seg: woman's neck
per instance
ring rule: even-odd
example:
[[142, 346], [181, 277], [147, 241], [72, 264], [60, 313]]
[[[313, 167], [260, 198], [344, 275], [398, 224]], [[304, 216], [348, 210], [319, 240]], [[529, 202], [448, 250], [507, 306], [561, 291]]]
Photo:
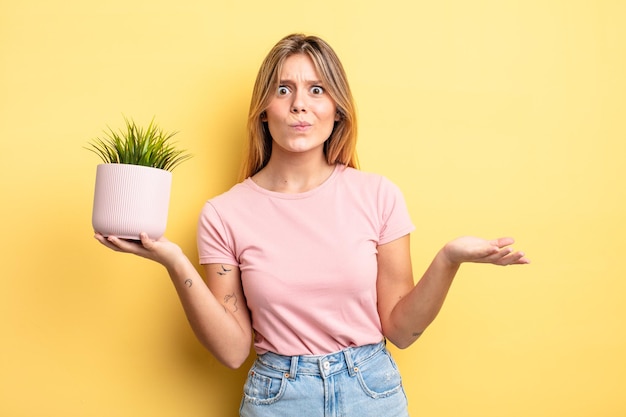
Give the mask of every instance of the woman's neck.
[[253, 181], [261, 187], [271, 191], [291, 194], [302, 193], [313, 189], [319, 186], [329, 178], [334, 170], [334, 165], [328, 164], [324, 158], [308, 160], [304, 158], [291, 158], [287, 159], [275, 158], [273, 154], [266, 166], [260, 171], [252, 177]]

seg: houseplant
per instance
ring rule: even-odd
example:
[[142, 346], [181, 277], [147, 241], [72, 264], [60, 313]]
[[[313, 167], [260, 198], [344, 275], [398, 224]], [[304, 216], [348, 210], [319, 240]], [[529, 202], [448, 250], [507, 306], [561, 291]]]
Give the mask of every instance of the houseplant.
[[92, 217], [92, 225], [95, 231], [105, 236], [111, 235], [126, 239], [139, 239], [140, 232], [145, 232], [153, 239], [157, 239], [164, 234], [167, 222], [172, 175], [171, 171], [190, 156], [186, 151], [177, 149], [171, 139], [177, 132], [169, 133], [164, 131], [152, 120], [146, 128], [139, 127], [132, 119], [125, 118], [125, 128], [117, 131], [110, 128], [104, 131], [105, 136], [93, 139], [87, 148], [99, 156], [103, 163], [97, 166]]

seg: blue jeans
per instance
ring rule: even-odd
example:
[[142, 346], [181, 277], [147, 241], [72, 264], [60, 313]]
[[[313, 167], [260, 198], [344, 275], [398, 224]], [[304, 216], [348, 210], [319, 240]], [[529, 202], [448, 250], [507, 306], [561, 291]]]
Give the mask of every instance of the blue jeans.
[[346, 349], [332, 354], [316, 356], [310, 355], [288, 357], [269, 352], [259, 356], [249, 371], [244, 388], [244, 395], [240, 409], [240, 417], [408, 417], [407, 401], [397, 366], [382, 342], [375, 344]]

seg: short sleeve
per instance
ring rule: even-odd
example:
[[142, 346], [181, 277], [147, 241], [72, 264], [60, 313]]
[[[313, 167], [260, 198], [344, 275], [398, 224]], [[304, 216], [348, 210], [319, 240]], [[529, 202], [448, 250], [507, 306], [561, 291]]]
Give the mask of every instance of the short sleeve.
[[378, 244], [381, 245], [392, 241], [412, 232], [415, 228], [410, 218], [404, 197], [399, 187], [386, 178], [382, 176], [380, 184], [378, 196], [378, 208], [381, 224]]
[[199, 259], [200, 264], [221, 263], [232, 265], [237, 265], [239, 264], [234, 253], [233, 246], [233, 240], [231, 235], [226, 228], [218, 212], [209, 200], [204, 206], [201, 212], [198, 223], [197, 239], [197, 243]]

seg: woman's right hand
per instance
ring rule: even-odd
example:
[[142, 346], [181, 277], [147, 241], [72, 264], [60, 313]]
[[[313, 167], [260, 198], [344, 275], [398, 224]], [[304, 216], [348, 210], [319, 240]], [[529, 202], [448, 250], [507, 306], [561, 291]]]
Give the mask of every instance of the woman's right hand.
[[185, 256], [179, 246], [163, 237], [156, 240], [151, 239], [146, 233], [140, 233], [140, 242], [127, 240], [112, 236], [105, 237], [101, 234], [96, 232], [94, 237], [102, 244], [110, 249], [119, 252], [134, 254], [159, 263], [168, 268], [173, 267], [180, 258]]

